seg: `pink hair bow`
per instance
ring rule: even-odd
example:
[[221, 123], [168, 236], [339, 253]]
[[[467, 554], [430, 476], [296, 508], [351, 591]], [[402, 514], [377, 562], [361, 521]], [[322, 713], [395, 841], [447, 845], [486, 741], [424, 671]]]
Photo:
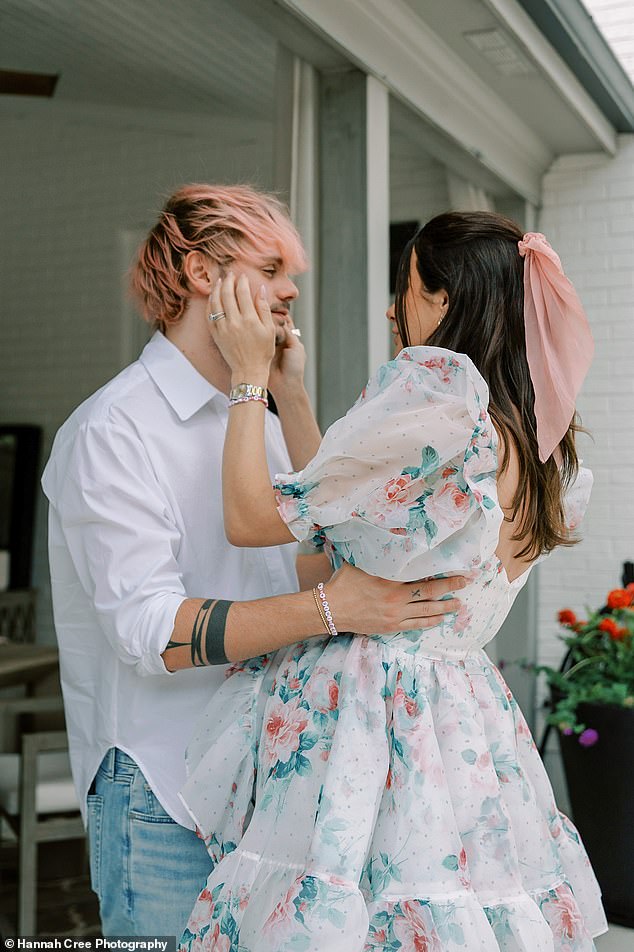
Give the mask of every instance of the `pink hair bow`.
[[594, 345], [588, 321], [574, 287], [564, 273], [558, 256], [542, 233], [526, 233], [518, 244], [520, 255], [525, 256], [524, 275], [524, 310], [527, 358], [535, 395], [535, 410], [540, 461], [545, 462], [556, 450], [571, 424], [575, 411], [576, 399], [593, 357]]

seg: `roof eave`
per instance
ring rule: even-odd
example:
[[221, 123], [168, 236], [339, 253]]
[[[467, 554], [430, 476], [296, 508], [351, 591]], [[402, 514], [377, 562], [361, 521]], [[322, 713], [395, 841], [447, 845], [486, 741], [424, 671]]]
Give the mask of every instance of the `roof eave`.
[[630, 79], [588, 12], [579, 0], [518, 0], [520, 5], [535, 23], [617, 131], [623, 133], [634, 133], [634, 88]]

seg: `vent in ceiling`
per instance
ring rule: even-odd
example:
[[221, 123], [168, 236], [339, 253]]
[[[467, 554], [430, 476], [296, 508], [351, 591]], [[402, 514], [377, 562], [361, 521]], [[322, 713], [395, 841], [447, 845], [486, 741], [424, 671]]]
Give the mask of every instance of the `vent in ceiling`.
[[490, 64], [501, 74], [507, 76], [523, 76], [537, 73], [535, 68], [508, 35], [498, 28], [466, 32], [462, 35], [484, 58]]
[[23, 95], [52, 98], [59, 75], [6, 70], [0, 69], [0, 94], [15, 96]]

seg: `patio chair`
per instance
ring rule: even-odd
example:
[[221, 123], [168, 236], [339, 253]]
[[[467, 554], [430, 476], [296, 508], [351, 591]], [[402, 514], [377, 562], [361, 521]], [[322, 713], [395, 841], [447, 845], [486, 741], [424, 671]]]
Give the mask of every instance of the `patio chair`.
[[3, 730], [3, 750], [0, 754], [0, 812], [18, 839], [18, 890], [17, 931], [19, 936], [36, 935], [37, 906], [38, 844], [46, 842], [85, 838], [85, 832], [71, 775], [68, 754], [68, 740], [65, 730], [26, 730], [28, 719], [41, 714], [60, 713], [63, 709], [60, 696], [0, 700], [0, 724]]

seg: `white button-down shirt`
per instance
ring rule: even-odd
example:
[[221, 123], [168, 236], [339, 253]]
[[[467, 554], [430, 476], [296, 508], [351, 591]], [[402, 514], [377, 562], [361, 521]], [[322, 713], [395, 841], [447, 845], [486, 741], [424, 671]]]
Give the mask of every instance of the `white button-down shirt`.
[[[49, 552], [54, 612], [73, 772], [81, 805], [107, 748], [115, 746], [129, 754], [139, 765], [164, 808], [176, 821], [191, 828], [192, 824], [176, 794], [185, 781], [184, 751], [197, 717], [223, 679], [225, 667], [188, 669], [170, 675], [160, 657], [171, 636], [176, 612], [186, 597], [219, 597], [232, 600], [249, 600], [297, 590], [296, 545], [255, 549], [236, 549], [225, 538], [222, 511], [221, 464], [229, 399], [210, 384], [162, 334], [156, 333], [135, 362], [80, 406], [59, 430], [41, 483], [49, 500]], [[267, 413], [267, 451], [271, 473], [291, 471], [278, 419]]]

